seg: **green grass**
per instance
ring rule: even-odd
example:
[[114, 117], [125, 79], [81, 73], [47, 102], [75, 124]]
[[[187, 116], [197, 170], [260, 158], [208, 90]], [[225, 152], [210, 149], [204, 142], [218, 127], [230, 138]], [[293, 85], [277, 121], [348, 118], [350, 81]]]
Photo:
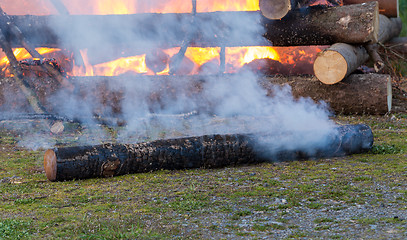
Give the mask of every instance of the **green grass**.
[[403, 27], [402, 31], [401, 36], [407, 36], [407, 0], [400, 0], [399, 3], [400, 13], [400, 17], [403, 23]]

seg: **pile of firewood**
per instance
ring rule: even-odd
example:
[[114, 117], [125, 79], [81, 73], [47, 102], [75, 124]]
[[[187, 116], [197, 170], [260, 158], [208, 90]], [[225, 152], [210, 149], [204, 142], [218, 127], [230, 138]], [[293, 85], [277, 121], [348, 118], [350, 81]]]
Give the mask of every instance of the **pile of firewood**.
[[[363, 76], [363, 81], [355, 81], [356, 76], [348, 76], [371, 58], [373, 65], [373, 72], [381, 73], [385, 63], [377, 50], [384, 47], [403, 53], [407, 52], [407, 38], [397, 38], [401, 29], [401, 22], [398, 16], [398, 1], [340, 0], [319, 1], [307, 0], [260, 0], [260, 12], [220, 12], [196, 13], [196, 0], [192, 13], [109, 15], [69, 15], [63, 5], [57, 4], [56, 8], [60, 10], [60, 15], [50, 16], [10, 16], [0, 9], [0, 44], [10, 61], [10, 71], [14, 79], [14, 85], [18, 86], [27, 99], [30, 106], [36, 114], [47, 114], [50, 109], [45, 98], [38, 97], [30, 78], [30, 71], [35, 70], [40, 79], [52, 78], [57, 85], [71, 93], [78, 92], [83, 78], [67, 77], [63, 69], [52, 59], [46, 59], [35, 50], [36, 47], [60, 47], [62, 40], [58, 32], [62, 32], [66, 35], [75, 34], [76, 29], [92, 29], [101, 34], [95, 38], [106, 39], [106, 47], [116, 44], [118, 48], [133, 49], [141, 49], [153, 45], [164, 48], [181, 46], [180, 52], [168, 61], [158, 56], [159, 64], [149, 63], [157, 71], [162, 69], [161, 63], [170, 65], [170, 74], [176, 74], [180, 72], [178, 68], [184, 58], [186, 47], [221, 47], [220, 56], [219, 73], [225, 73], [225, 48], [237, 46], [292, 46], [331, 45], [318, 55], [313, 66], [316, 78], [322, 83], [333, 86], [316, 85], [314, 83], [296, 90], [296, 96], [312, 97], [316, 101], [325, 100], [335, 112], [348, 113], [363, 113], [384, 114], [392, 109], [392, 94], [391, 77], [387, 75]], [[103, 45], [94, 50], [94, 44], [87, 37], [71, 50], [76, 61], [80, 62], [79, 49], [88, 49], [89, 62], [101, 60], [92, 60], [92, 52], [99, 52]], [[18, 62], [11, 49], [15, 47], [24, 47], [37, 61], [27, 62]], [[368, 99], [372, 96], [377, 96], [375, 102], [369, 101], [341, 100], [332, 99], [332, 95], [349, 96], [349, 89], [356, 89], [360, 99]], [[104, 99], [115, 99], [114, 106], [115, 112], [120, 113], [121, 90], [110, 93], [101, 93]], [[98, 85], [118, 79], [104, 76], [102, 81], [91, 81], [97, 77], [86, 77], [89, 88], [104, 89]], [[119, 34], [126, 31], [139, 33], [129, 42], [127, 38], [115, 38], [113, 43], [106, 34]], [[181, 76], [154, 76], [160, 82], [167, 82], [166, 78], [177, 79]], [[285, 84], [296, 85], [290, 76], [285, 78]], [[190, 76], [191, 80], [202, 81], [205, 77]], [[249, 34], [252, 37], [236, 36], [236, 32]], [[244, 26], [236, 23], [235, 19], [248, 23]], [[260, 26], [265, 28], [248, 29], [247, 26]], [[207, 33], [204, 28], [211, 25], [211, 33]], [[294, 79], [308, 80], [310, 78], [298, 76]], [[116, 22], [124, 23], [118, 31]], [[321, 93], [315, 94], [317, 88], [323, 89]], [[117, 58], [114, 53], [108, 57]], [[131, 81], [138, 78], [132, 75]], [[283, 84], [279, 76], [278, 83]], [[306, 80], [300, 85], [307, 85]], [[317, 5], [323, 1], [325, 5]], [[161, 35], [167, 36], [164, 40]]]

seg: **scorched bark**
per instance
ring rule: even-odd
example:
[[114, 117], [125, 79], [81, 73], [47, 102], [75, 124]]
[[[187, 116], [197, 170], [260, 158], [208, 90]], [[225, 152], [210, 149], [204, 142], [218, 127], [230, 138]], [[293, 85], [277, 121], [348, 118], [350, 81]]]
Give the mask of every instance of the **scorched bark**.
[[[19, 28], [27, 39], [37, 46], [50, 47], [73, 46], [82, 49], [88, 48], [90, 52], [97, 52], [101, 49], [121, 48], [126, 49], [142, 49], [167, 48], [181, 46], [185, 37], [189, 32], [193, 32], [189, 46], [194, 47], [205, 47], [264, 46], [329, 45], [338, 42], [363, 44], [362, 43], [377, 42], [378, 22], [378, 6], [376, 2], [329, 8], [313, 7], [291, 11], [287, 16], [280, 20], [270, 20], [263, 17], [260, 12], [221, 12], [197, 13], [193, 25], [190, 20], [193, 15], [186, 13], [111, 15], [102, 15], [40, 16], [11, 16], [12, 20]], [[15, 47], [21, 46], [14, 35], [7, 31], [6, 36]], [[0, 26], [7, 23], [0, 22]]]
[[268, 145], [262, 145], [256, 135], [208, 135], [204, 136], [162, 140], [136, 144], [107, 144], [95, 146], [85, 146], [51, 149], [46, 152], [44, 158], [44, 165], [47, 178], [52, 181], [56, 181], [102, 177], [107, 177], [133, 173], [147, 172], [164, 169], [216, 168], [278, 160], [294, 160], [317, 157], [330, 157], [363, 152], [370, 149], [373, 143], [373, 135], [371, 129], [365, 125], [348, 125], [338, 127], [336, 132], [328, 138], [325, 146], [304, 150], [290, 150], [270, 152]]

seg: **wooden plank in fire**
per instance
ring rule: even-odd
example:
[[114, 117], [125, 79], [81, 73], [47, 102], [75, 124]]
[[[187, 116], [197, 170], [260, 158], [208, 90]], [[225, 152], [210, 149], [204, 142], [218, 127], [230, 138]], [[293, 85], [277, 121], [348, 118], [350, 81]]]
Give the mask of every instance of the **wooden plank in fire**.
[[[50, 47], [69, 45], [74, 43], [75, 47], [92, 49], [96, 46], [98, 50], [116, 47], [135, 49], [168, 48], [181, 46], [185, 36], [191, 27], [197, 28], [189, 46], [196, 47], [211, 47], [224, 46], [228, 47], [245, 46], [269, 46], [329, 45], [338, 42], [354, 44], [360, 44], [377, 41], [378, 23], [378, 6], [376, 1], [369, 3], [327, 8], [315, 7], [292, 11], [283, 20], [269, 20], [263, 17], [259, 11], [253, 12], [222, 12], [196, 13], [195, 24], [190, 24], [191, 13], [174, 13], [160, 14], [156, 13], [124, 15], [91, 15], [51, 16], [11, 16], [13, 21], [30, 41], [37, 46]], [[21, 46], [14, 35], [6, 31], [5, 36], [15, 48]], [[0, 22], [0, 26], [6, 23]]]

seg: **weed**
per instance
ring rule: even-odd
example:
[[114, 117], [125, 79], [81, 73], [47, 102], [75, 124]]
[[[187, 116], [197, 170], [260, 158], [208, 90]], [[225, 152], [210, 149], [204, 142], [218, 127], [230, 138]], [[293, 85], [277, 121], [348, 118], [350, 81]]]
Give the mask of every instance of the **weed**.
[[309, 207], [307, 208], [314, 209], [319, 209], [323, 207], [324, 205], [320, 203], [316, 202], [312, 202], [307, 205]]
[[324, 223], [333, 222], [333, 219], [329, 218], [318, 218], [314, 220], [314, 223], [318, 223], [316, 224], [320, 223]]
[[393, 144], [383, 144], [379, 145], [374, 145], [371, 150], [371, 153], [374, 154], [395, 154], [402, 153], [402, 149], [398, 147]]
[[31, 227], [31, 222], [29, 221], [17, 220], [11, 219], [7, 219], [5, 220], [1, 220], [0, 223], [0, 239], [21, 239], [27, 237], [31, 234], [33, 230]]

